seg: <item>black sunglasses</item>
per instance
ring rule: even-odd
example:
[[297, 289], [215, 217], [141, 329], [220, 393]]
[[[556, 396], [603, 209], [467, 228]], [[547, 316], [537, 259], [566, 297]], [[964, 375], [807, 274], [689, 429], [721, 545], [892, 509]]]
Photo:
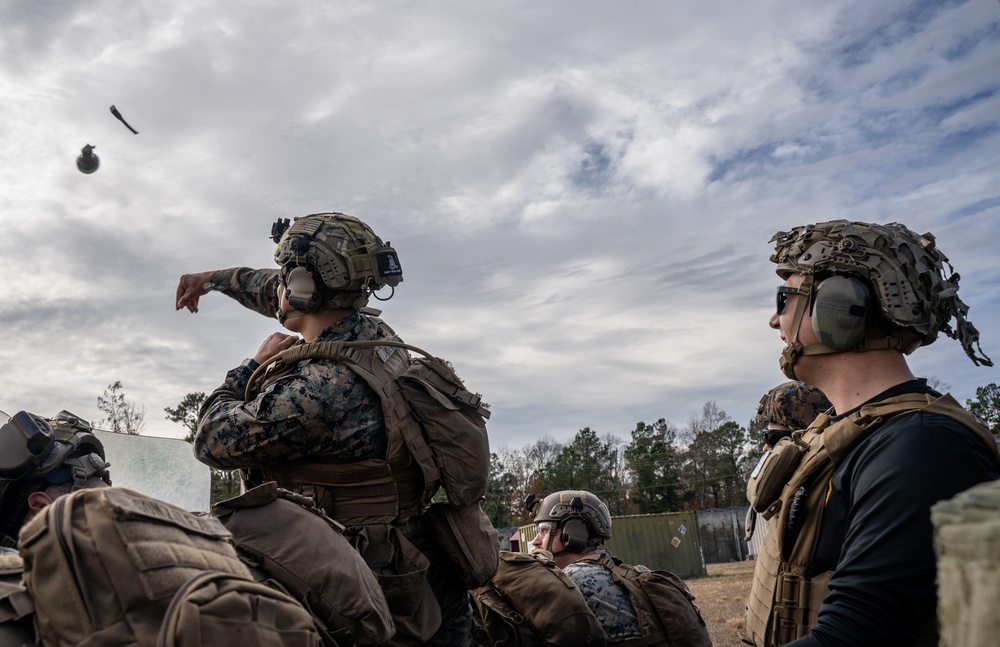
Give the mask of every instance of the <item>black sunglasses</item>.
[[763, 433], [763, 443], [771, 447], [775, 447], [780, 440], [785, 437], [789, 437], [792, 433], [790, 431], [782, 430], [765, 430]]
[[788, 296], [793, 295], [801, 295], [802, 293], [801, 289], [797, 287], [785, 286], [780, 286], [777, 288], [776, 299], [776, 312], [779, 316], [784, 311]]

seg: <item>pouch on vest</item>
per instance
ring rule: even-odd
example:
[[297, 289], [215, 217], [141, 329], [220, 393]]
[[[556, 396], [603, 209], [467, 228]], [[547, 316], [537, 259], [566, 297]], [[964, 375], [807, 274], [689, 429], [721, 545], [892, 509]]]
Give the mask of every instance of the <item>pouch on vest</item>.
[[442, 620], [440, 607], [427, 579], [429, 560], [396, 528], [387, 524], [372, 524], [357, 529], [350, 541], [374, 573], [386, 599], [398, 637], [407, 637], [426, 642], [440, 627]]
[[488, 437], [484, 418], [489, 418], [489, 411], [482, 406], [480, 397], [466, 390], [460, 378], [440, 359], [429, 357], [415, 359], [399, 379], [403, 395], [427, 437], [440, 473], [442, 482], [450, 503], [460, 507], [476, 504], [485, 494], [488, 484], [490, 461]]
[[771, 506], [778, 498], [784, 486], [795, 471], [807, 449], [791, 440], [780, 440], [772, 450], [764, 453], [752, 472], [747, 484], [747, 498], [752, 509], [761, 514], [765, 519], [769, 519], [777, 510], [770, 510]]
[[556, 567], [549, 552], [537, 550], [530, 555], [500, 550], [498, 568], [492, 582], [471, 592], [490, 639], [490, 645], [509, 647], [532, 644], [531, 637], [535, 636], [538, 644], [565, 647], [604, 647], [606, 643], [605, 633], [576, 584]]
[[178, 590], [166, 610], [156, 647], [196, 647], [219, 646], [258, 647], [282, 646], [287, 647], [336, 647], [336, 642], [322, 641], [313, 615], [286, 593], [261, 583], [224, 573], [213, 571], [205, 571], [191, 579]]
[[310, 610], [338, 641], [353, 644], [356, 639], [367, 637], [366, 642], [384, 643], [390, 639], [395, 631], [387, 602], [377, 580], [363, 559], [343, 535], [338, 524], [312, 505], [307, 505], [307, 499], [281, 489], [272, 481], [252, 489], [240, 496], [220, 503], [213, 507], [213, 513], [232, 534], [239, 553], [249, 557], [267, 576], [276, 580], [294, 597], [305, 602]]
[[443, 503], [433, 503], [426, 512], [428, 530], [458, 569], [468, 589], [472, 589], [486, 584], [493, 576], [498, 568], [499, 558], [499, 548], [498, 533], [477, 501], [468, 506], [458, 507]]
[[34, 601], [40, 642], [47, 645], [71, 645], [113, 647], [156, 644], [167, 607], [181, 587], [205, 571], [216, 571], [250, 582], [250, 574], [233, 549], [229, 533], [216, 518], [195, 515], [182, 509], [123, 488], [113, 487], [81, 490], [58, 498], [21, 529], [19, 544], [24, 564], [24, 582]]

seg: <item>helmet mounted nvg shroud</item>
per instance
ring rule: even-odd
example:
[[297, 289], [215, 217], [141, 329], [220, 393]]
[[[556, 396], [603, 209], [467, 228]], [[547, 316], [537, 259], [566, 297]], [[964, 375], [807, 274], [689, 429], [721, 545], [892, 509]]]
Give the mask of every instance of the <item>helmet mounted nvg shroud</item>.
[[337, 309], [357, 309], [365, 306], [373, 293], [387, 286], [394, 288], [404, 279], [396, 251], [388, 243], [384, 243], [367, 224], [350, 215], [332, 212], [307, 215], [290, 222], [287, 218], [276, 221], [272, 227], [271, 237], [277, 244], [273, 259], [281, 267], [280, 274], [286, 298], [296, 312], [290, 313], [278, 312], [279, 321], [306, 313]]
[[[794, 363], [800, 356], [851, 351], [895, 349], [907, 354], [934, 341], [939, 332], [959, 341], [966, 353], [976, 365], [992, 366], [992, 362], [981, 350], [978, 331], [967, 318], [968, 307], [957, 295], [959, 278], [929, 232], [920, 236], [897, 222], [884, 225], [835, 220], [778, 232], [770, 239], [776, 246], [770, 260], [777, 264], [776, 273], [784, 279], [795, 272], [803, 275], [792, 326], [792, 336], [781, 357], [782, 371], [794, 380]], [[820, 344], [804, 347], [798, 339], [799, 328], [807, 306], [812, 309], [812, 325]]]

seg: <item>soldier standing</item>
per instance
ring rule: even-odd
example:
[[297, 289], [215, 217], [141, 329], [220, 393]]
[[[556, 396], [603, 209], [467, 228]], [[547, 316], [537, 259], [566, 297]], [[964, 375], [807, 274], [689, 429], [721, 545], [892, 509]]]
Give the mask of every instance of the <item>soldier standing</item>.
[[821, 414], [810, 428], [779, 441], [751, 478], [752, 505], [769, 522], [747, 605], [747, 629], [755, 645], [835, 646], [936, 645], [935, 606], [935, 565], [929, 507], [978, 483], [1000, 477], [1000, 460], [991, 433], [950, 396], [937, 393], [910, 371], [904, 356], [944, 334], [958, 340], [974, 363], [992, 365], [979, 347], [977, 330], [967, 319], [968, 308], [957, 295], [959, 279], [929, 233], [920, 236], [898, 223], [883, 225], [840, 220], [799, 227], [772, 237], [777, 249], [771, 257], [784, 284], [778, 288], [777, 307], [769, 322], [786, 344], [780, 362], [784, 374], [820, 389], [833, 404], [833, 415]]
[[[363, 310], [373, 292], [402, 282], [402, 272], [396, 252], [359, 219], [340, 213], [320, 213], [274, 224], [276, 270], [237, 268], [182, 275], [178, 285], [176, 307], [197, 312], [199, 297], [216, 290], [263, 315], [275, 318], [294, 335], [275, 333], [266, 338], [254, 356], [228, 372], [224, 383], [208, 397], [201, 411], [194, 451], [200, 460], [216, 468], [239, 469], [248, 488], [272, 479], [285, 488], [312, 496], [327, 513], [345, 525], [362, 529], [366, 557], [394, 565], [409, 559], [416, 571], [425, 570], [432, 596], [415, 587], [401, 602], [409, 607], [401, 611], [390, 602], [398, 632], [392, 645], [471, 645], [471, 611], [466, 587], [439, 546], [428, 537], [421, 512], [424, 483], [417, 461], [390, 464], [389, 456], [401, 454], [389, 446], [381, 401], [369, 385], [342, 362], [320, 359], [303, 360], [247, 390], [254, 370], [273, 356], [299, 342], [366, 341], [384, 339], [399, 341], [389, 327]], [[418, 553], [400, 554], [400, 542], [419, 548]], [[403, 350], [386, 347], [380, 361]]]

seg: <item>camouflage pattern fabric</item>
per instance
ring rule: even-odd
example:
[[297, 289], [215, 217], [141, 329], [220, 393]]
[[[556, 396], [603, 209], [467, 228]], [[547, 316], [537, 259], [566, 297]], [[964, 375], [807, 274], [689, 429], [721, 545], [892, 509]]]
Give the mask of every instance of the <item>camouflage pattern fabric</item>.
[[[316, 462], [351, 463], [369, 459], [384, 459], [387, 452], [387, 437], [380, 400], [363, 379], [341, 363], [320, 359], [300, 362], [293, 371], [269, 384], [252, 402], [243, 401], [252, 370], [242, 366], [230, 370], [224, 383], [209, 396], [200, 411], [198, 431], [195, 438], [195, 454], [202, 462], [221, 469], [252, 468], [303, 459]], [[438, 600], [444, 620], [441, 628], [425, 645], [448, 647], [471, 647], [472, 615], [470, 601], [459, 573], [450, 566], [450, 560], [425, 536], [410, 538], [431, 562], [428, 578]], [[254, 270], [247, 268], [234, 268], [213, 273], [211, 288], [229, 296], [248, 309], [276, 319], [279, 270]], [[315, 341], [352, 341], [377, 339], [379, 330], [375, 320], [357, 311], [323, 331]]]
[[784, 425], [793, 430], [806, 429], [819, 414], [831, 408], [832, 404], [819, 389], [798, 381], [788, 381], [773, 388], [762, 397], [757, 407], [756, 421], [763, 424], [774, 423]]
[[269, 318], [275, 318], [279, 303], [278, 297], [279, 277], [279, 270], [257, 270], [243, 267], [215, 271], [212, 276], [211, 289], [230, 297], [245, 307]]
[[598, 564], [583, 562], [578, 562], [567, 565], [562, 571], [574, 581], [586, 599], [589, 607], [603, 628], [609, 644], [640, 636], [641, 633], [636, 614], [626, 590], [614, 582], [610, 571]]
[[983, 352], [979, 343], [979, 332], [968, 318], [968, 307], [958, 295], [960, 274], [955, 272], [948, 259], [936, 245], [935, 237], [930, 233], [919, 235], [899, 223], [879, 224], [834, 220], [777, 232], [770, 240], [776, 246], [770, 260], [777, 264], [776, 273], [784, 279], [792, 272], [819, 279], [829, 275], [852, 275], [868, 281], [874, 289], [883, 315], [901, 328], [904, 338], [896, 347], [908, 354], [919, 346], [933, 343], [940, 332], [960, 342], [968, 357], [977, 365], [992, 366], [992, 361]]
[[[204, 463], [220, 469], [250, 468], [301, 459], [334, 463], [347, 463], [386, 456], [386, 437], [380, 401], [367, 384], [342, 364], [321, 360], [310, 360], [299, 364], [296, 369], [267, 386], [258, 397], [248, 403], [244, 401], [245, 390], [252, 373], [249, 367], [240, 366], [229, 371], [224, 383], [208, 397], [200, 412], [198, 431], [195, 438], [195, 455]], [[278, 273], [271, 271], [255, 272], [241, 269], [216, 273], [213, 282], [227, 287], [220, 290], [254, 311], [275, 313], [269, 302]], [[356, 312], [319, 334], [318, 341], [349, 341], [374, 339], [377, 335], [377, 324], [366, 315]], [[237, 293], [242, 288], [262, 290], [257, 295]]]

